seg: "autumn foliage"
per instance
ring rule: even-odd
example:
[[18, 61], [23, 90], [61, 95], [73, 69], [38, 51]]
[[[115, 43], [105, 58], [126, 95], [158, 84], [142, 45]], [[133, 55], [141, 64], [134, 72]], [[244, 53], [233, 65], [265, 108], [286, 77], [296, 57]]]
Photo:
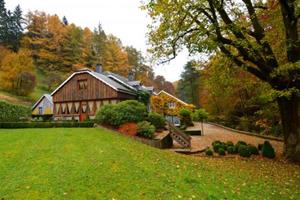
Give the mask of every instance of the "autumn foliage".
[[118, 131], [126, 135], [132, 136], [136, 136], [137, 134], [137, 124], [135, 123], [127, 123], [120, 125], [120, 127], [118, 129]]

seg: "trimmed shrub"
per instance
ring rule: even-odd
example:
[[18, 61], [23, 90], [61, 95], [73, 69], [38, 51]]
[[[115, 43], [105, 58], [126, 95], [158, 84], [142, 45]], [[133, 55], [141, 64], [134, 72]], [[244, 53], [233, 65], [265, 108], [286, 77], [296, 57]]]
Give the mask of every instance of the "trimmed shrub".
[[214, 152], [217, 153], [218, 153], [219, 149], [223, 146], [222, 145], [218, 143], [214, 145], [213, 148]]
[[209, 148], [207, 150], [206, 148], [205, 154], [208, 156], [212, 156], [213, 155], [213, 151]]
[[271, 159], [275, 158], [276, 154], [275, 156], [275, 151], [273, 147], [272, 146], [269, 141], [265, 141], [262, 148], [262, 154], [264, 157], [271, 158]]
[[145, 105], [144, 104], [134, 100], [126, 100], [128, 101], [124, 101], [117, 104], [109, 104], [102, 107], [98, 112], [96, 116], [96, 121], [103, 124], [115, 126], [119, 126], [122, 124], [129, 122], [139, 122], [145, 120], [147, 116], [147, 110]]
[[4, 122], [0, 123], [0, 128], [9, 129], [28, 128], [53, 128], [62, 127], [66, 128], [73, 127], [94, 127], [94, 122], [81, 122], [67, 121], [65, 122]]
[[218, 154], [221, 156], [225, 156], [226, 154], [225, 150], [221, 147], [221, 148], [218, 149]]
[[227, 147], [234, 146], [233, 142], [231, 141], [227, 141], [226, 143]]
[[247, 146], [247, 143], [243, 141], [238, 141], [236, 145], [239, 145], [237, 146], [242, 145]]
[[187, 109], [181, 109], [179, 113], [181, 122], [181, 125], [185, 125], [186, 127], [194, 125], [193, 124], [191, 115], [191, 111]]
[[244, 145], [240, 145], [238, 151], [240, 156], [243, 157], [250, 157], [251, 155], [251, 153], [249, 147]]
[[137, 124], [137, 131], [138, 135], [148, 138], [150, 138], [150, 139], [154, 137], [155, 129], [155, 128], [151, 123], [146, 121], [142, 121]]
[[248, 145], [249, 151], [250, 149], [251, 154], [255, 155], [259, 155], [259, 151], [257, 147], [253, 145]]
[[236, 154], [237, 152], [237, 148], [234, 146], [228, 146], [227, 151], [229, 154]]
[[152, 112], [150, 113], [149, 114], [147, 120], [148, 121], [153, 125], [154, 125], [156, 129], [161, 129], [165, 127], [165, 122], [166, 122], [165, 118], [161, 115], [157, 113], [153, 112]]
[[14, 122], [25, 121], [29, 119], [31, 114], [31, 109], [28, 107], [17, 105], [10, 104], [6, 102], [2, 101], [0, 101], [0, 122]]
[[239, 153], [239, 150], [240, 146], [247, 146], [247, 143], [243, 141], [238, 141], [235, 145], [235, 146]]
[[126, 135], [134, 136], [137, 135], [137, 124], [135, 123], [124, 123], [126, 124], [122, 124], [118, 129], [118, 131]]
[[221, 144], [222, 142], [218, 140], [217, 140], [213, 142], [212, 141], [212, 146], [216, 145], [217, 144]]

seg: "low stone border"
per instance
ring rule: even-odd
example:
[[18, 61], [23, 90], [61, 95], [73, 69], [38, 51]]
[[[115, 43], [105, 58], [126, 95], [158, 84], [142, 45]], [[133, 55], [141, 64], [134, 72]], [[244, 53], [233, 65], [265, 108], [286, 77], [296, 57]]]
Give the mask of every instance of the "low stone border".
[[149, 139], [137, 137], [133, 137], [134, 139], [139, 141], [143, 143], [151, 146], [156, 148], [163, 149], [167, 149], [172, 147], [173, 145], [173, 141], [170, 135], [171, 134], [168, 134], [163, 137], [159, 139]]
[[270, 140], [273, 140], [283, 142], [283, 139], [281, 138], [270, 136], [262, 135], [255, 133], [244, 131], [238, 130], [231, 128], [218, 124], [211, 122], [205, 122], [205, 123], [217, 126], [224, 129], [234, 132], [247, 135], [252, 136], [254, 136]]

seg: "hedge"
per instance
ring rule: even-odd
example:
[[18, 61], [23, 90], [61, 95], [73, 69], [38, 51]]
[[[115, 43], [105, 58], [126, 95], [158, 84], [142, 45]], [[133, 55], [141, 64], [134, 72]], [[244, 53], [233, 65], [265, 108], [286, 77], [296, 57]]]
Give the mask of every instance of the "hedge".
[[94, 127], [94, 122], [0, 122], [0, 128], [9, 129], [29, 128], [55, 128], [62, 127], [66, 128], [77, 127]]
[[0, 101], [0, 122], [9, 122], [24, 121], [30, 119], [31, 109], [28, 107], [17, 105], [10, 104], [4, 101]]
[[147, 118], [147, 114], [148, 115], [146, 106], [144, 104], [134, 100], [126, 100], [128, 101], [123, 101], [117, 104], [109, 104], [102, 107], [101, 108], [98, 112], [96, 116], [96, 120], [97, 122], [102, 124], [109, 125], [117, 127], [125, 123], [132, 122], [139, 122], [143, 121]]

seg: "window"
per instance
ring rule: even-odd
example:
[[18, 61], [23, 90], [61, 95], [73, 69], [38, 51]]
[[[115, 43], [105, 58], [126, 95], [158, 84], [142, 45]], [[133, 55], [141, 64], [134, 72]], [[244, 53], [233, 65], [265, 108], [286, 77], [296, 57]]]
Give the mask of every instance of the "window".
[[43, 113], [43, 108], [41, 107], [37, 108], [39, 109], [39, 115], [42, 115]]
[[81, 90], [87, 89], [87, 80], [78, 80], [78, 89]]
[[169, 104], [168, 102], [168, 106], [170, 109], [174, 109], [176, 107], [176, 103], [174, 102], [170, 102]]

